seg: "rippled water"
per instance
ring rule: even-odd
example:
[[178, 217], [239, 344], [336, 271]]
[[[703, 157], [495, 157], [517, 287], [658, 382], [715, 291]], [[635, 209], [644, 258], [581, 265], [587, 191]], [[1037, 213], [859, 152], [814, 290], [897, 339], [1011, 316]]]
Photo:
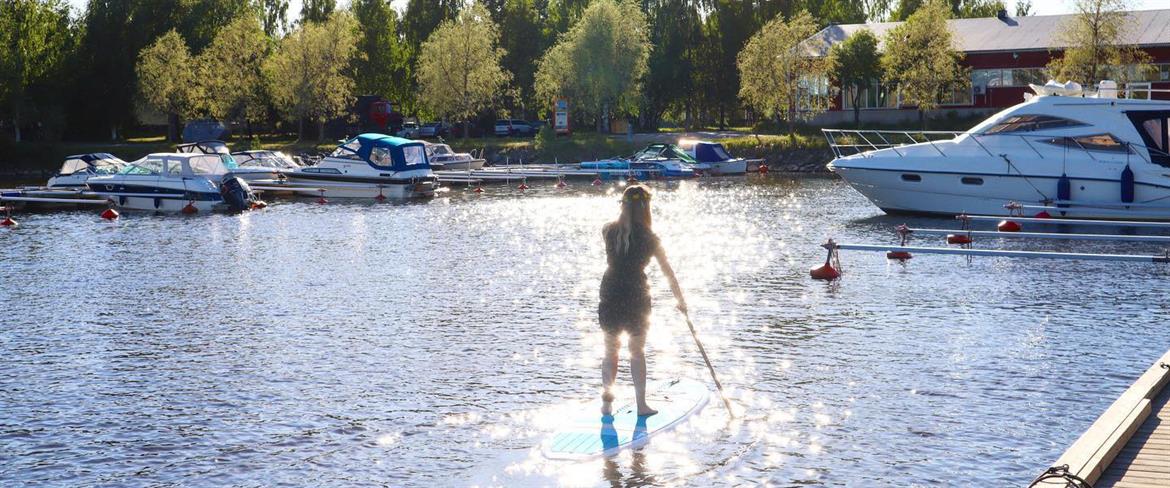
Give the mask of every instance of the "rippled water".
[[[1047, 467], [1169, 344], [1166, 271], [1156, 265], [920, 256], [901, 266], [877, 254], [842, 252], [846, 277], [834, 285], [811, 281], [806, 270], [824, 259], [818, 243], [830, 235], [847, 242], [893, 242], [892, 226], [907, 219], [886, 217], [838, 180], [755, 177], [655, 185], [655, 225], [685, 290], [696, 326], [741, 415], [732, 422], [718, 400], [678, 430], [613, 459], [573, 463], [545, 461], [537, 448], [566, 415], [595, 407], [602, 344], [595, 317], [597, 289], [604, 264], [599, 227], [617, 214], [616, 190], [575, 185], [564, 192], [542, 185], [523, 194], [500, 186], [478, 195], [460, 189], [422, 205], [281, 203], [259, 212], [186, 218], [132, 214], [110, 224], [87, 212], [18, 215], [22, 227], [0, 234], [0, 485], [176, 485], [309, 486], [380, 485], [659, 485], [761, 482], [842, 486], [1021, 485]], [[707, 381], [706, 372], [657, 268], [651, 266], [656, 303], [649, 343], [651, 377], [685, 375]], [[1145, 253], [1157, 251], [1144, 243], [988, 242], [982, 246]], [[632, 396], [624, 363], [619, 376], [619, 399]], [[954, 226], [944, 219], [910, 219], [915, 226]]]

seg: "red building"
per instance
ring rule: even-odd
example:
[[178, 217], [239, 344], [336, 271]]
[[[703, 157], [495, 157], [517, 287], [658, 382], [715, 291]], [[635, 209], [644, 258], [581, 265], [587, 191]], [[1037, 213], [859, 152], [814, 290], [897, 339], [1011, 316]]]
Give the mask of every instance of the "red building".
[[[958, 116], [986, 114], [1021, 102], [1029, 84], [1043, 84], [1048, 80], [1043, 70], [1050, 60], [1061, 55], [1064, 47], [1057, 38], [1062, 23], [1071, 20], [1072, 15], [1010, 17], [1002, 13], [999, 17], [949, 20], [948, 24], [954, 35], [955, 47], [966, 55], [962, 63], [971, 70], [971, 86], [954, 91], [932, 115], [937, 116], [952, 112]], [[1127, 97], [1136, 98], [1170, 99], [1170, 93], [1159, 93], [1148, 91], [1152, 89], [1170, 89], [1170, 10], [1129, 11], [1130, 28], [1126, 34], [1128, 42], [1151, 54], [1155, 70], [1122, 88]], [[862, 92], [861, 120], [872, 122], [900, 122], [916, 118], [917, 114], [913, 107], [903, 108], [894, 87], [884, 86], [876, 80]], [[900, 22], [830, 25], [811, 37], [812, 55], [825, 57], [832, 45], [863, 29], [868, 29], [880, 39]], [[852, 122], [852, 99], [837, 92], [830, 111], [812, 120], [815, 124], [828, 125]]]

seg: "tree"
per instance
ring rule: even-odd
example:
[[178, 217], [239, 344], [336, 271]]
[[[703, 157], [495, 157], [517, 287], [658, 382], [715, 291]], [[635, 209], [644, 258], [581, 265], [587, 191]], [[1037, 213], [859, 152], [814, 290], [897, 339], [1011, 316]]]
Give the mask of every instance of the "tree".
[[964, 56], [953, 48], [953, 35], [947, 23], [950, 13], [948, 6], [941, 0], [931, 0], [900, 25], [887, 32], [881, 62], [886, 82], [897, 83], [902, 102], [918, 106], [920, 122], [924, 122], [924, 111], [936, 108], [939, 104], [941, 96], [946, 92], [969, 83], [968, 71], [959, 64]]
[[197, 104], [203, 105], [208, 115], [221, 120], [244, 120], [251, 136], [251, 122], [263, 118], [267, 111], [267, 99], [262, 67], [268, 53], [268, 40], [258, 15], [250, 13], [241, 15], [220, 31], [209, 47], [197, 57], [196, 65], [200, 71], [196, 84], [200, 87]]
[[71, 29], [68, 6], [58, 0], [6, 0], [0, 6], [0, 86], [0, 100], [13, 123], [15, 141], [21, 142], [22, 115], [26, 107], [30, 90], [51, 80], [52, 76], [58, 72], [71, 47]]
[[522, 112], [530, 113], [533, 106], [546, 107], [550, 101], [544, 100], [536, 100], [533, 89], [538, 60], [549, 44], [549, 39], [545, 34], [539, 13], [533, 0], [505, 0], [499, 13], [500, 39], [500, 46], [504, 51], [502, 67], [511, 74], [513, 81], [512, 85], [516, 92], [510, 101], [512, 110], [518, 109]]
[[[1007, 10], [1002, 0], [944, 0], [953, 18], [961, 18], [996, 17], [999, 10]], [[896, 7], [891, 12], [890, 21], [906, 21], [910, 16], [930, 3], [928, 0], [899, 0]]]
[[700, 81], [698, 89], [703, 95], [703, 102], [710, 109], [714, 110], [719, 128], [725, 128], [727, 124], [727, 117], [737, 106], [740, 87], [739, 71], [737, 67], [737, 53], [741, 52], [749, 38], [759, 29], [760, 24], [757, 20], [757, 12], [753, 10], [752, 3], [738, 0], [717, 0], [712, 2], [711, 11], [707, 16], [703, 29], [703, 40], [700, 47], [701, 54], [699, 58], [703, 60], [696, 73]]
[[[418, 60], [422, 44], [431, 34], [441, 22], [454, 18], [463, 4], [463, 0], [409, 0], [400, 25], [401, 34], [408, 48], [409, 61], [411, 72], [418, 73]], [[412, 113], [418, 110], [415, 98], [418, 92], [417, 77], [410, 77], [409, 99], [404, 99], [400, 102]]]
[[354, 19], [346, 12], [336, 12], [326, 22], [302, 24], [282, 40], [276, 51], [264, 64], [265, 79], [273, 102], [289, 119], [298, 121], [298, 140], [303, 139], [304, 123], [307, 119], [318, 123], [318, 140], [324, 140], [324, 122], [345, 112], [353, 101], [354, 82], [346, 73], [356, 49], [356, 27]]
[[275, 38], [287, 29], [287, 13], [289, 5], [288, 0], [257, 0], [256, 8], [260, 13], [263, 31], [270, 38]]
[[436, 114], [453, 117], [464, 122], [463, 138], [467, 139], [469, 120], [490, 104], [496, 94], [511, 76], [499, 66], [504, 53], [498, 46], [498, 32], [487, 11], [482, 5], [475, 3], [461, 11], [455, 19], [444, 21], [421, 46], [417, 76], [420, 92], [421, 102]]
[[177, 128], [180, 116], [185, 115], [191, 106], [192, 90], [194, 79], [192, 59], [185, 42], [176, 30], [171, 30], [159, 38], [151, 45], [140, 52], [136, 68], [139, 95], [146, 105], [168, 116], [168, 141], [177, 141]]
[[747, 103], [769, 116], [773, 116], [788, 121], [789, 133], [793, 133], [795, 120], [810, 118], [827, 110], [829, 101], [827, 90], [822, 92], [817, 88], [826, 85], [822, 81], [828, 73], [827, 59], [810, 56], [802, 44], [818, 30], [815, 21], [808, 12], [802, 10], [786, 21], [779, 16], [769, 22], [749, 40], [746, 46], [739, 54], [737, 61], [741, 83], [739, 94]]
[[355, 56], [353, 69], [358, 93], [381, 95], [399, 104], [413, 96], [409, 48], [398, 34], [399, 21], [397, 13], [387, 0], [354, 0], [351, 7], [359, 29], [358, 51], [366, 54], [365, 58]]
[[1019, 17], [1031, 15], [1033, 6], [1031, 0], [1017, 0], [1015, 7], [1015, 16]]
[[675, 107], [684, 106], [693, 95], [695, 84], [695, 52], [702, 37], [702, 22], [698, 9], [688, 0], [660, 0], [647, 2], [649, 11], [651, 52], [649, 57], [640, 111], [642, 126], [647, 129], [657, 129], [664, 113]]
[[335, 10], [336, 6], [336, 0], [305, 0], [302, 5], [301, 18], [301, 23], [318, 23], [327, 21]]
[[559, 96], [568, 96], [577, 107], [586, 107], [597, 116], [597, 129], [606, 132], [611, 111], [635, 112], [640, 90], [640, 82], [646, 71], [650, 48], [647, 23], [644, 15], [633, 0], [600, 0], [592, 3], [583, 13], [580, 20], [542, 57], [537, 69], [535, 90], [539, 100], [552, 100]]
[[1132, 74], [1143, 74], [1150, 69], [1150, 55], [1125, 41], [1132, 22], [1127, 12], [1125, 0], [1078, 0], [1077, 5], [1078, 12], [1062, 24], [1056, 38], [1067, 47], [1061, 56], [1053, 59], [1046, 67], [1052, 79], [1076, 81], [1084, 85], [1094, 85], [1102, 79], [1112, 79], [1124, 83], [1130, 81]]
[[832, 46], [829, 55], [830, 72], [840, 87], [844, 90], [843, 97], [849, 97], [853, 107], [855, 126], [860, 127], [860, 108], [863, 89], [882, 77], [882, 71], [880, 57], [877, 48], [878, 40], [876, 36], [867, 29], [862, 29], [851, 35], [843, 41]]

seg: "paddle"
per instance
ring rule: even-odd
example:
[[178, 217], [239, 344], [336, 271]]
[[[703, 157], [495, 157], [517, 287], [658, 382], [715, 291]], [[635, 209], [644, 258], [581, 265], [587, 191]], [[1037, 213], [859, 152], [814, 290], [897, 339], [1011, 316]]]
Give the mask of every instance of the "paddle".
[[730, 417], [735, 418], [731, 405], [724, 392], [720, 382], [717, 377], [714, 369], [697, 334], [697, 332], [689, 316], [688, 310], [680, 309], [685, 319], [693, 338], [704, 361], [709, 370], [713, 380], [725, 405]]

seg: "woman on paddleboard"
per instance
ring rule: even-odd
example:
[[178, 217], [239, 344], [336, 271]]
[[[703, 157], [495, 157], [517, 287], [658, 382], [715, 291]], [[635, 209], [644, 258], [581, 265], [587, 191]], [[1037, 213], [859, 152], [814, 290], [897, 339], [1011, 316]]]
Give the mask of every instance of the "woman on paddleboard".
[[617, 221], [606, 224], [602, 230], [606, 251], [608, 266], [603, 276], [600, 288], [599, 323], [605, 334], [605, 355], [602, 362], [603, 400], [602, 415], [611, 415], [614, 397], [611, 390], [616, 378], [620, 333], [628, 333], [628, 344], [638, 415], [646, 416], [658, 413], [646, 403], [645, 395], [646, 383], [645, 335], [649, 326], [651, 300], [645, 269], [652, 256], [656, 259], [678, 302], [677, 308], [686, 314], [686, 305], [676, 278], [657, 237], [651, 228], [650, 195], [647, 186], [631, 185], [624, 191], [621, 203], [621, 213]]

